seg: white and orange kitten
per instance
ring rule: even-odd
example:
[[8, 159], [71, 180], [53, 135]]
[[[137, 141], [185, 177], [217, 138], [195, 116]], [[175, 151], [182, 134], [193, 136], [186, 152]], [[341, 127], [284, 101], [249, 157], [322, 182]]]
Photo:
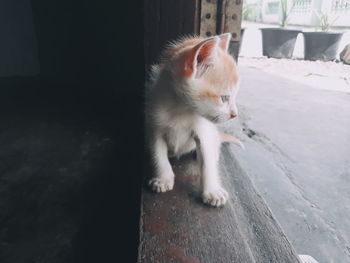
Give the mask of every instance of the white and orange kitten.
[[223, 35], [207, 38], [196, 37], [183, 39], [170, 45], [163, 53], [161, 63], [152, 67], [151, 80], [147, 88], [146, 97], [146, 122], [148, 139], [153, 162], [155, 169], [155, 175], [148, 183], [155, 192], [165, 192], [173, 189], [174, 183], [174, 174], [168, 157], [174, 156], [179, 157], [186, 153], [196, 150], [202, 178], [202, 198], [204, 203], [214, 206], [222, 206], [228, 200], [228, 193], [222, 186], [220, 182], [218, 165], [221, 141], [230, 141], [237, 144], [241, 144], [239, 140], [232, 136], [224, 134], [220, 134], [215, 124], [229, 120], [236, 117], [238, 113], [235, 101], [238, 90], [238, 78], [235, 61], [228, 53], [228, 46], [232, 35], [228, 33]]

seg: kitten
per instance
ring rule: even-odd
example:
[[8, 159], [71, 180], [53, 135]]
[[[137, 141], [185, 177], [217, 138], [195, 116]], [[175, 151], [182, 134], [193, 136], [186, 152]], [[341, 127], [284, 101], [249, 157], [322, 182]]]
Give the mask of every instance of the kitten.
[[234, 137], [226, 134], [220, 134], [215, 124], [235, 118], [238, 114], [235, 102], [238, 89], [238, 78], [235, 61], [228, 53], [228, 48], [231, 34], [227, 33], [222, 35], [208, 38], [195, 37], [183, 39], [170, 45], [163, 53], [161, 63], [152, 67], [151, 74], [151, 80], [147, 88], [146, 97], [146, 118], [147, 132], [152, 159], [155, 169], [155, 175], [149, 182], [150, 187], [157, 192], [165, 192], [173, 189], [174, 183], [174, 174], [171, 166], [168, 157], [179, 157], [186, 153], [196, 150], [202, 178], [202, 198], [204, 203], [214, 206], [222, 206], [228, 200], [228, 193], [222, 186], [220, 182], [218, 165], [221, 141], [229, 141], [241, 145], [240, 141]]

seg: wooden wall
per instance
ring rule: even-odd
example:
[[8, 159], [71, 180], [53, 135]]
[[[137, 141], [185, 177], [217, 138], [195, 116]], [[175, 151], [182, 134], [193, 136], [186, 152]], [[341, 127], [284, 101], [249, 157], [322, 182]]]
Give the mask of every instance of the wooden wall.
[[146, 66], [155, 62], [160, 51], [169, 40], [175, 39], [182, 35], [191, 34], [199, 34], [199, 22], [200, 0], [144, 0], [144, 44], [145, 62]]
[[241, 23], [242, 1], [238, 0], [235, 1], [231, 0], [144, 0], [144, 8], [145, 12], [144, 19], [144, 44], [145, 62], [146, 68], [157, 60], [157, 57], [164, 46], [169, 40], [173, 40], [183, 35], [200, 35], [206, 37], [227, 32], [232, 33], [232, 40], [230, 44], [230, 51], [237, 61], [239, 47]]

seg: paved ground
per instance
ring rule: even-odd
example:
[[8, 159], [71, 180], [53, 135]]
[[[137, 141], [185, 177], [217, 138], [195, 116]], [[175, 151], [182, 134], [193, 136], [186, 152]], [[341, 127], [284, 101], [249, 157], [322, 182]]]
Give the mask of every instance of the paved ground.
[[350, 175], [350, 91], [324, 90], [303, 84], [249, 67], [240, 67], [242, 82], [241, 90], [238, 97], [240, 113], [239, 119], [226, 124], [223, 128], [232, 132], [242, 139], [246, 147], [245, 151], [235, 147], [236, 156], [240, 163], [250, 175], [258, 190], [263, 196], [299, 254], [306, 254], [311, 255], [321, 263], [343, 263], [350, 262], [350, 183], [348, 179]]
[[334, 91], [336, 90], [346, 92], [350, 91], [350, 65], [346, 65], [342, 63], [338, 63], [330, 61], [328, 62], [314, 61], [283, 59], [278, 59], [263, 57], [256, 58], [250, 57], [239, 57], [239, 65], [242, 66], [252, 67], [266, 72], [281, 76], [299, 83], [306, 84], [318, 88]]

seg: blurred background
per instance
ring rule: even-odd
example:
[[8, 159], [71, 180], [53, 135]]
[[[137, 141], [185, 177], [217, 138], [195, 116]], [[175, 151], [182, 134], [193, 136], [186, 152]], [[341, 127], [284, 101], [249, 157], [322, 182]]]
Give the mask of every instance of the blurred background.
[[[301, 82], [318, 87], [342, 90], [349, 88], [350, 67], [346, 64], [350, 64], [350, 48], [345, 46], [350, 45], [350, 0], [298, 0], [292, 1], [282, 0], [245, 0], [243, 3], [240, 57], [239, 61], [241, 65], [251, 66]], [[282, 34], [289, 34], [284, 41], [279, 43]], [[285, 54], [276, 54], [276, 50], [284, 49]], [[271, 36], [273, 30], [276, 36]], [[263, 46], [264, 35], [266, 40]], [[293, 33], [292, 29], [299, 31]], [[288, 44], [288, 50], [285, 49]], [[283, 58], [278, 60], [274, 58]]]

